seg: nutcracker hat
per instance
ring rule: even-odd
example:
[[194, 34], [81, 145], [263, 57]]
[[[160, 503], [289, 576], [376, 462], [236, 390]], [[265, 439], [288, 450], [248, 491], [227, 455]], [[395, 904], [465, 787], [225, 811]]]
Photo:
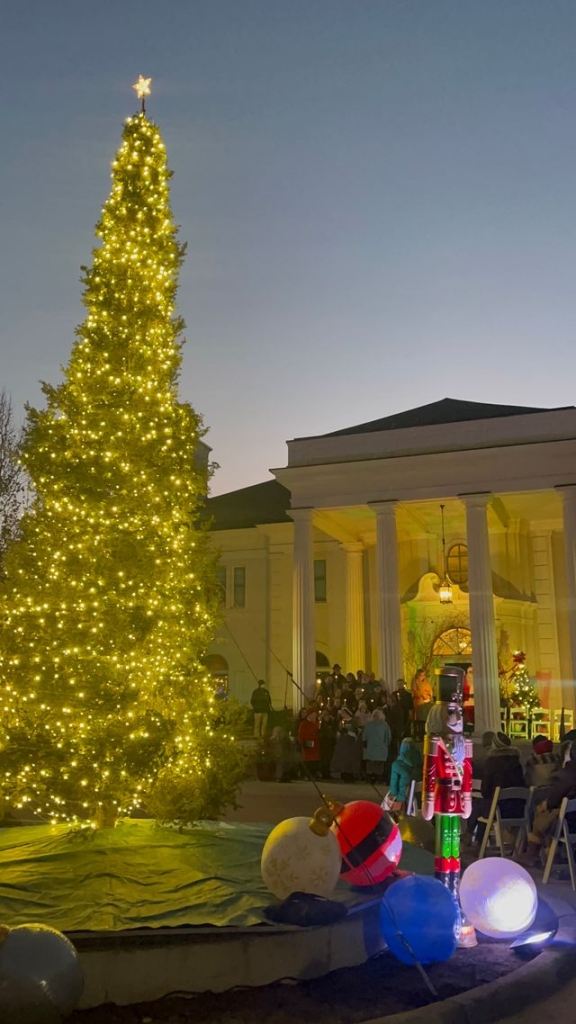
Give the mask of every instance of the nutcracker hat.
[[449, 704], [458, 704], [462, 707], [463, 699], [463, 685], [466, 672], [461, 666], [447, 666], [440, 669], [437, 675], [437, 702]]

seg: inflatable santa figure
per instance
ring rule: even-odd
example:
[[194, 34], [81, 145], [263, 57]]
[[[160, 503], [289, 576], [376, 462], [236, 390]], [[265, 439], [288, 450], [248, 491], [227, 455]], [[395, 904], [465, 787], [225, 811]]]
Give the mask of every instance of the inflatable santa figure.
[[472, 805], [472, 742], [463, 736], [463, 687], [465, 672], [460, 666], [446, 666], [437, 672], [437, 699], [428, 716], [424, 749], [422, 815], [428, 821], [436, 815], [435, 875], [458, 900], [460, 870], [460, 819], [469, 817]]

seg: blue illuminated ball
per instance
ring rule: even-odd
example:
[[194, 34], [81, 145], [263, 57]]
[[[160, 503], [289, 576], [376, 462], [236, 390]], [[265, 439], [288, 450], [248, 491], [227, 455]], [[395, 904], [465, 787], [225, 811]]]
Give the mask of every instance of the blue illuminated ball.
[[[413, 965], [416, 960], [423, 964], [447, 961], [456, 951], [460, 924], [460, 912], [451, 894], [437, 879], [427, 876], [412, 875], [396, 882], [389, 888], [382, 900], [380, 917], [383, 936], [391, 953], [402, 963]], [[398, 932], [405, 938], [406, 946]]]

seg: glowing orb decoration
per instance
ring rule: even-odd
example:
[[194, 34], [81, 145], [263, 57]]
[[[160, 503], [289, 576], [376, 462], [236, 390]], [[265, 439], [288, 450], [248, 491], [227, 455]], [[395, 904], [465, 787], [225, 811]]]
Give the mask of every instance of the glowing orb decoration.
[[341, 877], [350, 884], [356, 886], [369, 886], [383, 881], [398, 865], [402, 852], [402, 840], [398, 826], [391, 816], [377, 804], [369, 801], [360, 800], [348, 803], [337, 813], [333, 830], [337, 838], [342, 856]]
[[502, 858], [489, 858], [473, 862], [463, 874], [460, 889], [460, 899], [463, 912], [477, 930], [488, 937], [506, 939], [515, 938], [531, 927], [535, 919], [538, 906], [537, 887], [527, 871], [516, 862]]
[[311, 817], [294, 817], [283, 821], [272, 830], [265, 843], [261, 859], [261, 869], [263, 881], [272, 894], [282, 901], [296, 891], [327, 897], [331, 894], [337, 883], [340, 874], [341, 860], [340, 848], [334, 834], [328, 829], [321, 835], [310, 828]]
[[457, 904], [448, 890], [442, 883], [433, 877], [413, 875], [391, 884], [382, 900], [380, 919], [383, 936], [391, 953], [404, 964], [414, 965], [416, 960], [422, 964], [440, 963], [450, 959], [457, 947], [460, 928], [460, 914]]
[[55, 929], [39, 924], [30, 924], [16, 927], [12, 929], [0, 927], [0, 1019], [3, 1024], [57, 1024], [75, 1008], [81, 995], [83, 987], [83, 977], [76, 950], [66, 937]]

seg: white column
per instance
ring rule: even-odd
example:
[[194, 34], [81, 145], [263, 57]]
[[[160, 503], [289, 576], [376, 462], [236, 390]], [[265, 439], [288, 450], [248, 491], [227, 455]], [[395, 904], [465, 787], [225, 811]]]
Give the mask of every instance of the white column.
[[346, 553], [346, 661], [347, 671], [355, 672], [366, 667], [364, 590], [363, 557], [364, 549], [361, 542], [347, 542], [342, 545]]
[[474, 678], [475, 731], [478, 735], [488, 730], [499, 731], [501, 727], [499, 682], [492, 577], [487, 516], [487, 508], [492, 498], [490, 492], [460, 496], [466, 508], [468, 559], [469, 606], [472, 640], [472, 659]]
[[571, 653], [572, 659], [572, 680], [576, 679], [576, 485], [570, 485], [557, 487], [563, 502], [563, 525], [565, 560], [567, 581], [568, 601], [568, 621]]
[[398, 577], [398, 560], [396, 518], [396, 500], [369, 504], [376, 514], [376, 555], [378, 598], [378, 669], [381, 676], [385, 681], [389, 692], [396, 688], [396, 682], [403, 674], [400, 601]]
[[315, 689], [315, 670], [314, 601], [313, 567], [312, 508], [291, 509], [288, 513], [294, 521], [293, 575], [293, 650], [292, 671], [295, 684], [293, 688], [293, 708], [296, 712], [304, 705], [303, 690], [308, 697], [313, 696]]

